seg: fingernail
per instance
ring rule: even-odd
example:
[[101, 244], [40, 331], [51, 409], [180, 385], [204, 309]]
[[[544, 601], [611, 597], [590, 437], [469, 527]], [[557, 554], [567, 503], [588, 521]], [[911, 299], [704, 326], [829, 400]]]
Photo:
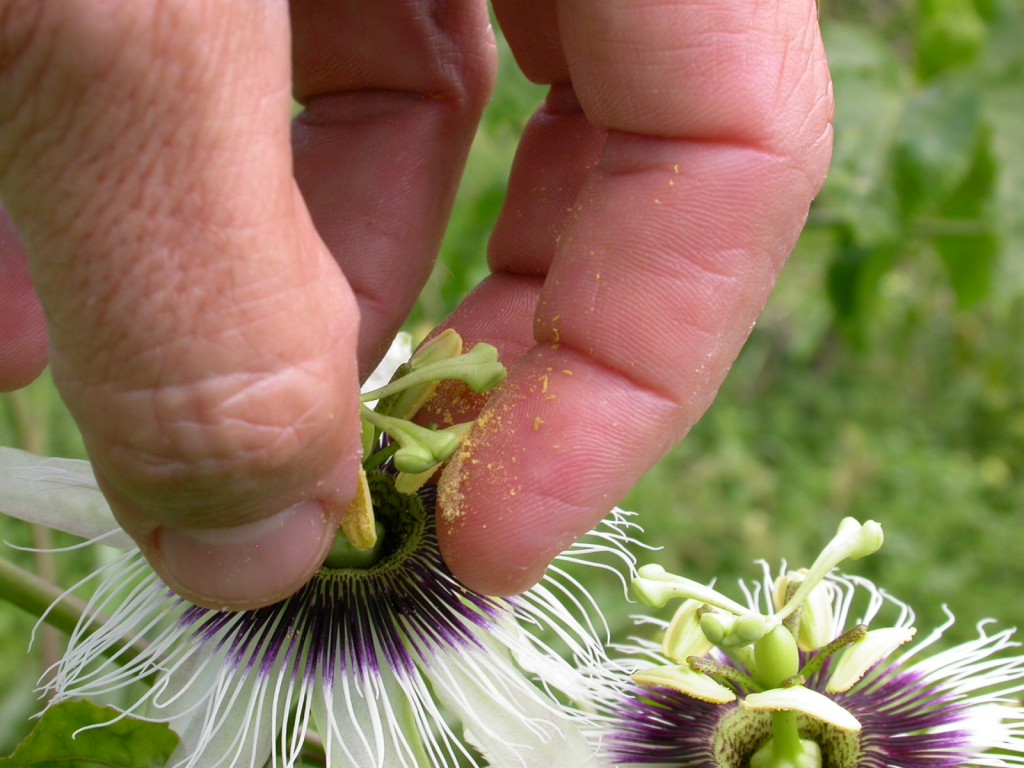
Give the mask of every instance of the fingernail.
[[331, 545], [337, 526], [328, 516], [320, 502], [310, 499], [273, 516], [239, 527], [214, 529], [160, 529], [157, 538], [157, 551], [163, 567], [156, 568], [175, 591], [200, 605], [218, 609], [246, 609], [272, 604], [292, 594], [305, 584], [321, 564]]

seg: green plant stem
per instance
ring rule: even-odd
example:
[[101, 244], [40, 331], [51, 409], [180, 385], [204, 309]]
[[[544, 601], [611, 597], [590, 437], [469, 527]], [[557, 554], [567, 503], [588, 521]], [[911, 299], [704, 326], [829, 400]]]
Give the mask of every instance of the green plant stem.
[[[24, 610], [34, 616], [42, 618], [45, 623], [69, 635], [73, 633], [85, 611], [85, 605], [80, 600], [62, 593], [56, 586], [0, 557], [0, 598]], [[126, 663], [138, 657], [145, 647], [140, 641], [127, 638], [130, 642], [126, 646], [110, 648], [104, 654], [112, 657], [116, 653], [119, 662]], [[84, 635], [89, 636], [106, 623], [106, 617], [93, 615], [90, 626], [84, 629]]]
[[780, 711], [771, 713], [772, 719], [773, 748], [776, 756], [784, 759], [787, 764], [796, 765], [802, 750], [802, 746], [799, 734], [797, 713], [790, 711]]
[[[25, 390], [8, 393], [7, 397], [20, 448], [37, 455], [49, 454], [50, 415], [49, 410], [31, 402]], [[47, 583], [57, 583], [57, 566], [53, 551], [52, 529], [36, 524], [31, 524], [34, 551], [35, 570]], [[55, 628], [47, 626], [42, 629], [39, 641], [42, 657], [42, 669], [49, 669], [61, 658], [60, 638]]]
[[11, 417], [16, 435], [17, 444], [27, 451], [39, 454], [44, 453], [48, 445], [49, 422], [48, 415], [45, 408], [34, 408], [30, 402], [26, 391], [20, 390], [14, 392], [6, 393], [4, 397], [8, 404]]
[[[31, 524], [34, 553], [35, 571], [41, 580], [50, 584], [58, 583], [57, 569], [53, 549], [53, 530], [47, 527], [37, 524]], [[59, 631], [51, 626], [46, 626], [41, 629], [40, 646], [43, 670], [51, 669], [61, 656], [61, 640]]]
[[771, 713], [772, 723], [772, 738], [753, 755], [750, 760], [750, 768], [822, 768], [822, 759], [820, 746], [814, 742], [802, 740], [799, 733], [799, 715], [792, 711], [777, 711]]

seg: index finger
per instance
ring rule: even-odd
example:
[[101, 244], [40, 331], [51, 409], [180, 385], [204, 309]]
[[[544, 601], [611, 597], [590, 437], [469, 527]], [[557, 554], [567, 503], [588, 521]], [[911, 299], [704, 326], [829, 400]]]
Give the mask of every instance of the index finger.
[[[496, 3], [520, 64], [532, 77], [553, 82], [570, 81], [589, 125], [607, 133], [598, 161], [587, 170], [548, 254], [502, 253], [501, 243], [492, 243], [492, 263], [507, 274], [471, 298], [461, 315], [472, 327], [484, 302], [501, 303], [501, 291], [537, 283], [538, 263], [547, 268], [537, 299], [532, 346], [513, 368], [506, 386], [490, 403], [442, 483], [442, 542], [449, 565], [470, 586], [492, 593], [516, 593], [535, 582], [553, 556], [590, 528], [684, 435], [706, 409], [747, 336], [805, 220], [809, 204], [823, 180], [831, 150], [831, 91], [812, 0], [662, 2], [562, 0], [552, 15], [544, 2]], [[489, 333], [502, 335], [493, 314], [486, 317]], [[529, 170], [528, 158], [517, 157], [517, 167]]]

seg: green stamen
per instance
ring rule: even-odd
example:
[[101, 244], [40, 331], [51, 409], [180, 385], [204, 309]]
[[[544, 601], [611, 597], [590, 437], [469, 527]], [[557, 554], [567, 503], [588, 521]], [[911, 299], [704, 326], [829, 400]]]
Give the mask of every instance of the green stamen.
[[808, 571], [804, 580], [786, 603], [775, 615], [776, 620], [783, 621], [801, 605], [815, 587], [826, 578], [831, 571], [845, 559], [860, 559], [877, 551], [883, 543], [883, 535], [881, 527], [876, 521], [869, 521], [863, 524], [848, 516], [842, 520], [836, 535], [822, 551]]
[[808, 679], [819, 671], [827, 659], [831, 656], [867, 634], [869, 627], [865, 624], [859, 624], [847, 631], [831, 642], [820, 648], [816, 654], [809, 660], [799, 674]]
[[[455, 358], [437, 360], [418, 367], [412, 363], [408, 373], [380, 388], [360, 395], [362, 403], [378, 400], [385, 400], [411, 389], [438, 382], [452, 380], [464, 382], [473, 392], [485, 392], [499, 385], [505, 379], [506, 369], [497, 361], [498, 355], [497, 349], [491, 345], [481, 343], [475, 345], [470, 351]], [[407, 418], [402, 412], [405, 408], [398, 406], [398, 401], [388, 405], [387, 412]]]
[[661, 565], [649, 564], [640, 568], [632, 583], [633, 592], [646, 605], [656, 608], [663, 607], [670, 599], [691, 599], [720, 609], [728, 613], [737, 615], [749, 613], [749, 609], [709, 587], [693, 580], [667, 572]]
[[365, 406], [361, 406], [361, 416], [363, 420], [384, 432], [397, 442], [400, 447], [394, 454], [395, 467], [400, 471], [415, 474], [422, 473], [438, 466], [449, 459], [459, 447], [462, 439], [471, 427], [470, 423], [457, 425], [443, 430], [432, 430], [398, 418], [377, 413]]
[[754, 679], [734, 667], [719, 662], [707, 657], [701, 657], [691, 656], [685, 660], [689, 668], [696, 672], [707, 675], [718, 680], [732, 682], [749, 691], [756, 690], [760, 687]]

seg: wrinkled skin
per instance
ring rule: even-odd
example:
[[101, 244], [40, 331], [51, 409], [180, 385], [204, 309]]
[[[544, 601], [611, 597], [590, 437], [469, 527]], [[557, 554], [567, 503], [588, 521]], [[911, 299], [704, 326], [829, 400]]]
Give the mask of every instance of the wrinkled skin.
[[[486, 7], [477, 1], [372, 3], [332, 0], [37, 0], [0, 0], [0, 194], [7, 216], [0, 225], [0, 386], [13, 390], [31, 380], [49, 360], [117, 517], [164, 579], [181, 594], [211, 607], [255, 607], [289, 595], [318, 568], [355, 486], [358, 458], [357, 387], [385, 350], [430, 272], [472, 137], [497, 73]], [[562, 0], [499, 0], [494, 7], [523, 72], [551, 92], [524, 132], [488, 255], [492, 272], [447, 321], [469, 340], [495, 343], [512, 371], [442, 484], [441, 535], [446, 560], [466, 584], [487, 593], [512, 594], [532, 585], [555, 554], [596, 523], [705, 411], [748, 334], [824, 180], [831, 150], [831, 88], [813, 0]], [[306, 108], [291, 121], [292, 95]]]

